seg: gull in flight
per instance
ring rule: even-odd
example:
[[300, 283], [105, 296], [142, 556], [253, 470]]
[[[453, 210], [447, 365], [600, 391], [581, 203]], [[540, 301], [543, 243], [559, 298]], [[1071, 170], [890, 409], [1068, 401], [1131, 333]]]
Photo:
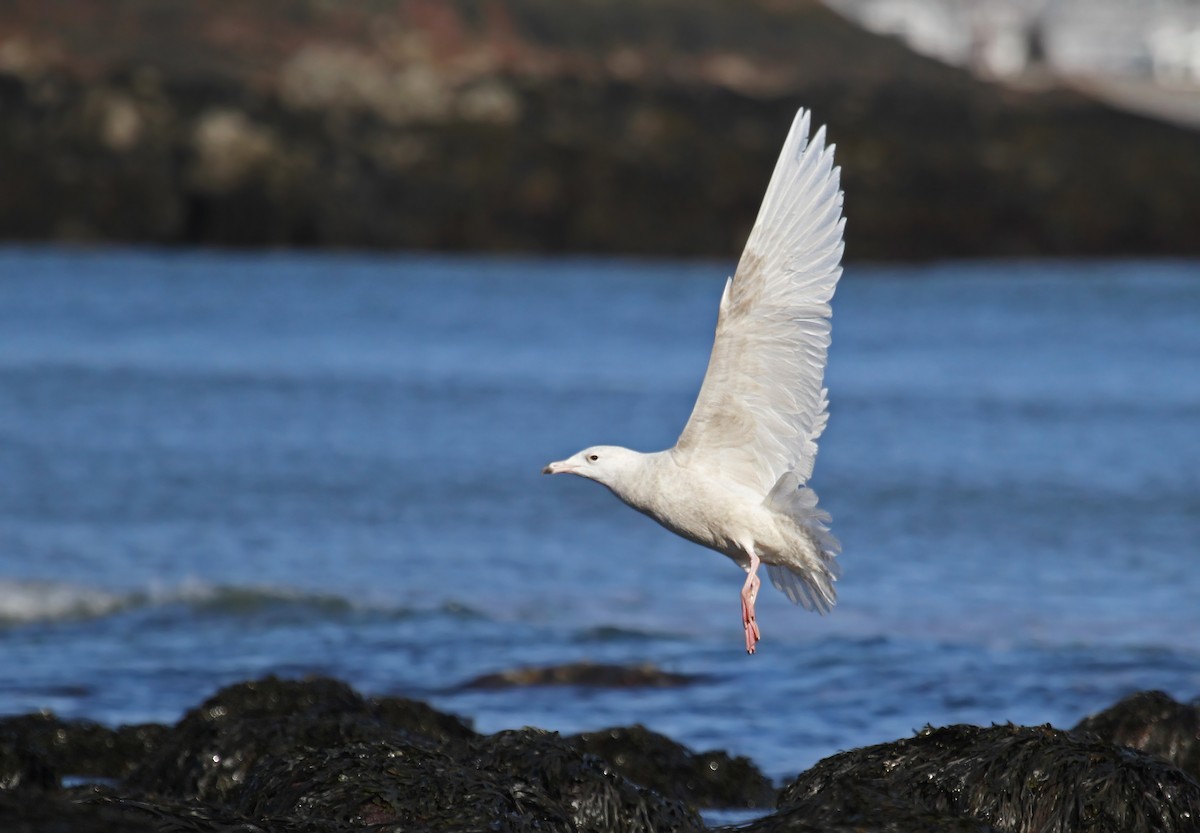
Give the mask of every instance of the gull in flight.
[[802, 108], [794, 119], [734, 276], [728, 280], [720, 302], [715, 337], [707, 371], [691, 416], [673, 448], [646, 454], [615, 446], [593, 446], [543, 468], [545, 474], [571, 473], [602, 483], [624, 502], [684, 538], [727, 555], [748, 573], [740, 595], [746, 651], [753, 654], [761, 635], [755, 614], [760, 564], [765, 564], [772, 583], [793, 602], [824, 614], [835, 604], [839, 545], [828, 529], [829, 515], [817, 507], [817, 494], [805, 485], [812, 474], [818, 440], [829, 418], [823, 378], [830, 336], [830, 302], [840, 275], [844, 224], [838, 168], [833, 165], [833, 145], [826, 147], [824, 126], [810, 138], [810, 115]]

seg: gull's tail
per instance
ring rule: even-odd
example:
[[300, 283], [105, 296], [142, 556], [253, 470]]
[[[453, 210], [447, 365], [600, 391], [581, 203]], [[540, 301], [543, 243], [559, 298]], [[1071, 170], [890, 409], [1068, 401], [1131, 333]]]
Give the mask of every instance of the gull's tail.
[[798, 532], [796, 544], [789, 553], [780, 553], [790, 561], [784, 565], [766, 564], [771, 583], [793, 602], [823, 614], [831, 610], [836, 602], [834, 583], [840, 574], [840, 569], [835, 559], [842, 547], [829, 530], [830, 515], [817, 507], [818, 500], [815, 491], [803, 486], [795, 473], [789, 472], [781, 476], [764, 501], [766, 506], [782, 514], [795, 523]]

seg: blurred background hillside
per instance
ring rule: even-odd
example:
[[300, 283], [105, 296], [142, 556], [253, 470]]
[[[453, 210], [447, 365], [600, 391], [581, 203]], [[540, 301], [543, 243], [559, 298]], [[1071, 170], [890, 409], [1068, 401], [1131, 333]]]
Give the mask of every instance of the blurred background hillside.
[[262, 0], [234, 4], [151, 0], [8, 0], [0, 12], [0, 240], [132, 241], [157, 244], [382, 248], [732, 256], [744, 240], [788, 124], [797, 106], [810, 107], [838, 145], [849, 219], [848, 257], [864, 259], [1027, 255], [1200, 254], [1200, 6], [1197, 2], [873, 0], [590, 0], [392, 0]]

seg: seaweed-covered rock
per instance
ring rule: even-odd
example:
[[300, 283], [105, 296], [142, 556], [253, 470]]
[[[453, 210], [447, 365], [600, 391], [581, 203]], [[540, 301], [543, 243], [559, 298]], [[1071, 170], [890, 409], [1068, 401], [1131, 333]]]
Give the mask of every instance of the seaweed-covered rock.
[[599, 758], [579, 752], [572, 743], [551, 732], [527, 728], [522, 730], [501, 732], [480, 740], [476, 746], [473, 764], [480, 769], [501, 774], [545, 793], [569, 809], [576, 829], [581, 833], [665, 833], [703, 830], [704, 826], [697, 814], [682, 802], [670, 800], [632, 783], [614, 772]]
[[[113, 803], [93, 804], [58, 791], [45, 791], [0, 789], [0, 828], [7, 833], [114, 833], [158, 833], [166, 829], [161, 813], [126, 807]], [[195, 828], [181, 824], [171, 829], [182, 831]]]
[[227, 687], [191, 711], [168, 734], [157, 751], [129, 778], [130, 786], [150, 792], [209, 801], [239, 802], [247, 776], [261, 756], [285, 757], [303, 750], [332, 748], [384, 739], [429, 749], [473, 738], [476, 734], [462, 721], [419, 702], [398, 698], [368, 701], [344, 683], [323, 677], [297, 681], [268, 678]]
[[457, 743], [476, 739], [478, 735], [467, 722], [458, 716], [439, 711], [422, 702], [402, 697], [384, 697], [368, 701], [370, 712], [384, 724], [394, 729], [399, 729], [418, 734], [428, 738], [446, 743]]
[[769, 807], [775, 800], [778, 791], [750, 760], [742, 756], [732, 757], [719, 749], [697, 753], [663, 735], [651, 731], [639, 725], [578, 734], [567, 738], [576, 748], [604, 759], [619, 774], [666, 797], [685, 802], [699, 808], [744, 808]]
[[479, 738], [464, 722], [417, 702], [398, 698], [367, 700], [340, 682], [323, 678], [287, 682], [273, 677], [225, 688], [186, 715], [127, 782], [133, 793], [219, 809], [237, 818], [332, 822], [350, 826], [389, 824], [406, 831], [443, 831], [697, 831], [704, 828], [693, 809], [633, 784], [555, 734], [528, 730]]
[[[995, 726], [988, 728], [959, 725], [923, 731], [913, 738], [845, 752], [825, 759], [798, 778], [782, 792], [779, 804], [789, 818], [820, 819], [835, 814], [862, 813], [861, 807], [877, 803], [907, 805], [913, 812], [926, 813], [943, 824], [957, 818], [973, 819], [1008, 833], [1073, 833], [1077, 831], [1195, 833], [1200, 815], [1200, 785], [1182, 771], [1151, 756], [1098, 741], [1083, 740], [1050, 727]], [[763, 831], [803, 828], [773, 825], [769, 816], [755, 829]]]
[[1130, 746], [1169, 761], [1200, 781], [1200, 699], [1183, 705], [1161, 691], [1147, 691], [1133, 694], [1101, 712], [1084, 719], [1072, 729], [1074, 733], [1093, 737], [1123, 746]]
[[841, 793], [838, 802], [804, 804], [783, 809], [747, 824], [718, 828], [719, 833], [1009, 833], [980, 820], [965, 816], [956, 816], [920, 807], [863, 783], [858, 783]]
[[366, 701], [348, 686], [337, 681], [324, 679], [289, 681], [268, 677], [264, 679], [230, 686], [221, 690], [188, 713], [169, 733], [156, 753], [148, 757], [129, 780], [131, 786], [154, 793], [221, 801], [238, 789], [249, 767], [262, 752], [263, 734], [273, 734], [279, 720], [298, 715], [329, 715], [366, 714]]
[[[68, 828], [51, 828], [37, 833], [89, 833], [93, 830], [99, 833], [152, 830], [158, 833], [345, 833], [347, 826], [344, 822], [331, 819], [295, 817], [248, 818], [225, 806], [161, 797], [139, 797], [124, 795], [117, 789], [96, 785], [87, 785], [64, 791], [61, 804], [70, 804], [67, 817], [73, 824]], [[108, 826], [96, 825], [96, 820], [108, 820]]]
[[42, 750], [7, 740], [0, 742], [0, 790], [11, 790], [19, 788], [53, 789], [59, 786], [59, 776], [49, 758]]
[[248, 774], [236, 809], [249, 818], [282, 818], [323, 820], [351, 826], [386, 824], [409, 833], [452, 831], [571, 833], [575, 833], [567, 809], [538, 789], [531, 789], [522, 782], [466, 766], [448, 755], [426, 746], [388, 740], [362, 740], [337, 746], [299, 748], [286, 755], [270, 755], [259, 758]]
[[[323, 678], [289, 682], [270, 677], [225, 688], [188, 713], [176, 726], [106, 727], [39, 714], [0, 720], [0, 829], [17, 833], [89, 833], [110, 830], [216, 833], [332, 833], [359, 826], [397, 833], [495, 833], [691, 833], [705, 828], [693, 807], [762, 807], [772, 787], [750, 762], [718, 752], [695, 753], [638, 725], [569, 737], [530, 728], [481, 737], [460, 719], [404, 697], [367, 699], [339, 681]], [[1186, 763], [1195, 711], [1150, 691], [1081, 723], [1077, 735], [1046, 728], [957, 726], [926, 730], [912, 738], [842, 753], [819, 763], [784, 789], [775, 813], [729, 830], [757, 833], [1109, 833], [1194, 833], [1200, 829], [1200, 783], [1162, 759], [1097, 738], [1134, 739]], [[61, 788], [66, 775], [98, 775], [107, 783]]]
[[0, 785], [15, 786], [13, 779], [48, 786], [55, 785], [64, 774], [108, 778], [126, 777], [159, 744], [166, 733], [165, 727], [153, 724], [124, 726], [114, 730], [86, 720], [63, 720], [48, 712], [0, 719]]

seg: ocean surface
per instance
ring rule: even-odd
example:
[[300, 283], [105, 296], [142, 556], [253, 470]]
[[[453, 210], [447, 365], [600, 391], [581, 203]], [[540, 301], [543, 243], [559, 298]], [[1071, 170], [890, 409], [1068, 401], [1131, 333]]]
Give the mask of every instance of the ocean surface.
[[[802, 611], [768, 586], [759, 599], [763, 642], [753, 658], [743, 652], [738, 593], [744, 575], [728, 559], [675, 538], [589, 481], [540, 475], [542, 465], [597, 442], [654, 450], [672, 445], [688, 415], [706, 364], [727, 262], [0, 248], [0, 715], [44, 709], [112, 724], [175, 720], [222, 685], [262, 675], [334, 674], [368, 694], [412, 695], [469, 718], [484, 732], [531, 724], [564, 732], [640, 723], [694, 747], [750, 755], [771, 777], [784, 778], [839, 750], [908, 736], [926, 724], [1008, 722], [1066, 726], [1134, 691], [1157, 687], [1182, 700], [1200, 695], [1200, 262], [973, 262], [910, 266], [850, 265], [836, 296], [828, 381], [832, 416], [812, 480], [844, 546], [839, 606], [825, 618]], [[650, 664], [699, 677], [694, 685], [662, 689], [464, 689], [471, 677], [514, 667], [580, 662]]]

